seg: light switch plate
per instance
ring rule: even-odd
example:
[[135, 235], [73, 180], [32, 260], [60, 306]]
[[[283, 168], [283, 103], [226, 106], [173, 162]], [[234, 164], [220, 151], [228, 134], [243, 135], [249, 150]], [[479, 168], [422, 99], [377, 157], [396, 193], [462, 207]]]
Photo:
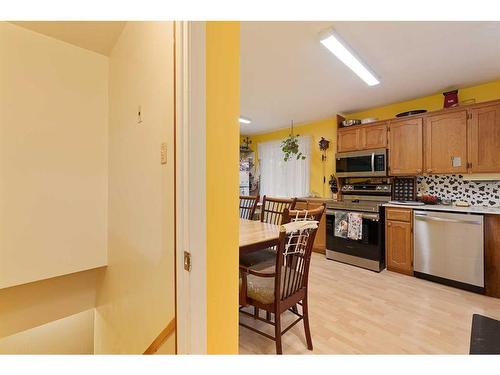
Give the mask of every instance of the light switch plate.
[[454, 156], [453, 158], [452, 156], [452, 166], [455, 167], [461, 167], [462, 165], [461, 161], [461, 157]]
[[161, 163], [162, 165], [167, 163], [167, 143], [162, 143], [161, 146]]

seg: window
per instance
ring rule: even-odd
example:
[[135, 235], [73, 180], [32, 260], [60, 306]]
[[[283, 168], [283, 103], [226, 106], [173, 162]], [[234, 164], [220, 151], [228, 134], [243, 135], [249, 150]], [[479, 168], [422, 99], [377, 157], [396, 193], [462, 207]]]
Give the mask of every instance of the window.
[[303, 160], [297, 160], [293, 158], [286, 162], [283, 159], [283, 153], [281, 149], [281, 141], [271, 141], [258, 144], [258, 153], [260, 169], [260, 196], [264, 195], [276, 197], [305, 197], [309, 195], [310, 158], [311, 136], [302, 136], [298, 138], [299, 142], [299, 149], [307, 159]]

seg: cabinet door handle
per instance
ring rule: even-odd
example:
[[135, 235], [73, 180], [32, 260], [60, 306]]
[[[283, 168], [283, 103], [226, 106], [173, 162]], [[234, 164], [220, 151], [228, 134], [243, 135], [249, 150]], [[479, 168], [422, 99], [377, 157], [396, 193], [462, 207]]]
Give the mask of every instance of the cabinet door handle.
[[391, 222], [388, 222], [387, 224], [388, 226], [392, 226]]
[[416, 171], [417, 173], [421, 173], [422, 171], [422, 169], [417, 169]]

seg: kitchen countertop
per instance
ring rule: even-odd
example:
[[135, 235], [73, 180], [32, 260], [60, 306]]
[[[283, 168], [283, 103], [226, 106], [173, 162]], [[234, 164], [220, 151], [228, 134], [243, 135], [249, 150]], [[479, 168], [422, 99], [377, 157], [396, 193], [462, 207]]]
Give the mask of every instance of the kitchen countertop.
[[387, 203], [382, 206], [387, 207], [408, 208], [416, 210], [427, 210], [440, 211], [457, 212], [464, 213], [487, 214], [495, 214], [500, 215], [500, 207], [489, 207], [477, 206], [461, 207], [450, 205], [422, 205], [424, 206], [416, 205], [402, 205], [390, 203]]

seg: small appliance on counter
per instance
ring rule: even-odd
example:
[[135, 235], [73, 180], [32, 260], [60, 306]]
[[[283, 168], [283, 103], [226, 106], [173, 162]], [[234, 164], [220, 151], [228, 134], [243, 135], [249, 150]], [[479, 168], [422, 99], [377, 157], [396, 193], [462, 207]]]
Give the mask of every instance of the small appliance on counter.
[[417, 189], [416, 184], [416, 177], [393, 177], [392, 201], [416, 201], [416, 193]]
[[326, 218], [326, 258], [379, 272], [385, 268], [385, 251], [384, 210], [382, 205], [391, 199], [391, 184], [381, 181], [370, 180], [362, 183], [344, 184], [341, 189], [343, 201], [327, 203]]

